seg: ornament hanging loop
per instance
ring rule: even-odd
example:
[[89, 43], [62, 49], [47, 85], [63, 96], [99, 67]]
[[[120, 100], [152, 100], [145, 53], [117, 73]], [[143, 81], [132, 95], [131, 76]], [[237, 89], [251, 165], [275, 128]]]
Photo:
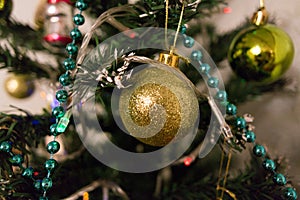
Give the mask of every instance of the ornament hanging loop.
[[264, 0], [260, 0], [260, 7], [253, 15], [251, 19], [251, 23], [257, 26], [260, 26], [265, 25], [268, 21], [268, 13], [265, 7], [265, 5]]

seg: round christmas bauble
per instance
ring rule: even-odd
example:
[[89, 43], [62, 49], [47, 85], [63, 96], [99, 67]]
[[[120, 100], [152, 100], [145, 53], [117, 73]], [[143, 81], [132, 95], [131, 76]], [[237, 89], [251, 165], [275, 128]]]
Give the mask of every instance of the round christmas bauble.
[[229, 48], [228, 57], [229, 62], [234, 72], [239, 76], [249, 81], [253, 81], [266, 84], [271, 83], [279, 79], [289, 68], [293, 60], [294, 54], [294, 47], [291, 38], [282, 29], [270, 24], [262, 26], [255, 26], [242, 30], [233, 40]]
[[4, 86], [7, 93], [13, 97], [18, 98], [25, 98], [31, 96], [34, 91], [35, 87], [34, 83], [31, 77], [27, 75], [11, 75], [5, 80], [5, 84]]
[[198, 101], [190, 82], [185, 79], [183, 74], [175, 69], [164, 65], [147, 67], [133, 74], [127, 84], [129, 86], [121, 90], [119, 101], [119, 112], [123, 125], [128, 133], [142, 142], [149, 145], [156, 146], [165, 146], [174, 139], [180, 138], [194, 130], [197, 125], [199, 110]]
[[0, 0], [0, 18], [4, 18], [5, 19], [9, 17], [11, 13], [12, 9], [13, 6], [11, 5], [13, 4], [12, 1], [13, 0]]

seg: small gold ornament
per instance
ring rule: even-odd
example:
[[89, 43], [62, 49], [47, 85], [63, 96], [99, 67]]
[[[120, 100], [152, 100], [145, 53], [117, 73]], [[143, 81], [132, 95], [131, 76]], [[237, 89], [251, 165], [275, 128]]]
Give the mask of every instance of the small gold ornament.
[[162, 64], [158, 64], [157, 66], [150, 66], [134, 74], [130, 78], [130, 83], [128, 88], [122, 89], [119, 101], [119, 106], [120, 116], [124, 126], [131, 135], [146, 144], [154, 146], [165, 146], [175, 138], [179, 138], [191, 132], [198, 122], [198, 116], [199, 112], [198, 101], [193, 89], [190, 84], [179, 71]]
[[11, 75], [5, 80], [5, 84], [4, 86], [7, 93], [13, 97], [18, 98], [25, 98], [31, 96], [34, 91], [35, 87], [34, 83], [31, 77], [27, 75]]
[[241, 77], [248, 81], [253, 81], [265, 84], [271, 83], [279, 79], [289, 68], [293, 60], [294, 54], [294, 46], [292, 41], [288, 34], [276, 26], [267, 23], [267, 13], [264, 7], [262, 7], [254, 14], [252, 20], [253, 26], [244, 29], [236, 35], [229, 48], [228, 57], [229, 62], [234, 72]]

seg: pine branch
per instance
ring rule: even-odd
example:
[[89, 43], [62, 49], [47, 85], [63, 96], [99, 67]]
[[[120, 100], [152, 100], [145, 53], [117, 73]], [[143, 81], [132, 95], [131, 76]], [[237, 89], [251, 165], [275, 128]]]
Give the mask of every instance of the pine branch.
[[[122, 197], [123, 200], [129, 200], [129, 198], [128, 196], [123, 190], [120, 186], [115, 183], [114, 182], [101, 179], [99, 179], [95, 181], [77, 191], [73, 194], [68, 197], [63, 199], [64, 200], [75, 200], [83, 196], [84, 192], [91, 192], [98, 188], [98, 187], [102, 187], [104, 191], [106, 189], [111, 189], [114, 193], [121, 197]], [[103, 200], [108, 200], [109, 198], [103, 191]]]
[[25, 48], [32, 50], [45, 50], [40, 41], [42, 41], [42, 33], [43, 32], [32, 29], [30, 26], [22, 24], [18, 22], [11, 19], [8, 19], [10, 20], [0, 22], [0, 37], [10, 41], [14, 47], [22, 46]]
[[46, 66], [45, 64], [40, 63], [36, 60], [34, 60], [27, 55], [27, 50], [14, 46], [12, 44], [9, 46], [0, 46], [0, 70], [2, 69], [6, 69], [10, 72], [13, 72], [17, 74], [29, 74], [34, 75], [35, 78], [47, 78], [51, 80], [55, 80], [58, 73], [58, 70], [54, 67], [50, 66]]
[[[234, 193], [239, 200], [269, 200], [274, 199], [279, 200], [283, 200], [282, 193], [282, 188], [274, 184], [271, 177], [269, 175], [262, 167], [260, 162], [253, 156], [250, 161], [245, 170], [241, 170], [237, 176], [229, 176], [226, 188], [230, 191]], [[199, 178], [199, 175], [196, 175], [192, 178], [188, 179], [188, 182], [173, 182], [172, 186], [169, 191], [165, 191], [162, 195], [162, 199], [167, 200], [171, 199], [182, 200], [189, 200], [200, 199], [207, 200], [216, 198], [216, 189], [217, 177], [211, 174], [206, 174], [203, 178]], [[283, 164], [279, 162], [279, 159], [276, 159], [278, 167]], [[231, 199], [225, 193], [224, 199]], [[190, 169], [189, 171], [191, 174], [194, 169]], [[192, 167], [200, 167], [196, 165]]]

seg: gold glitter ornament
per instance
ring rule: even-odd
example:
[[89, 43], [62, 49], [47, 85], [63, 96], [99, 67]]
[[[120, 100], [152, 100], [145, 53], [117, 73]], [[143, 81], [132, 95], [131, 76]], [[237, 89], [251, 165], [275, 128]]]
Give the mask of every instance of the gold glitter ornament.
[[154, 146], [165, 146], [175, 138], [179, 139], [194, 130], [198, 123], [199, 108], [198, 101], [190, 82], [186, 80], [185, 76], [182, 73], [175, 69], [162, 64], [158, 64], [149, 66], [135, 73], [131, 76], [128, 85], [130, 86], [121, 90], [119, 102], [119, 110], [121, 119], [125, 129], [131, 135], [146, 144]]
[[17, 74], [19, 75], [12, 75], [10, 76], [5, 80], [4, 87], [7, 93], [13, 97], [18, 98], [26, 98], [30, 96], [31, 96], [34, 91], [35, 87], [34, 83], [31, 77], [27, 75], [21, 75]]

